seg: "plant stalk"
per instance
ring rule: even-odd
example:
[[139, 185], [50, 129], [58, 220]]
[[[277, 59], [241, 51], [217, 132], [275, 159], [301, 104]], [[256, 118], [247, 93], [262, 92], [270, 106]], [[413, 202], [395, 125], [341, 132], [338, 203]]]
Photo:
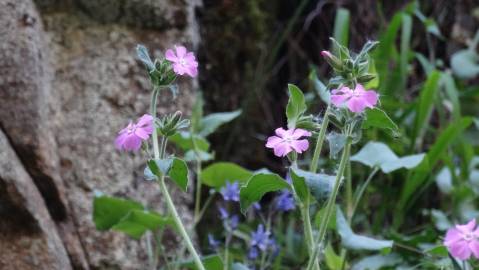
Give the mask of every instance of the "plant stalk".
[[[330, 197], [327, 202], [325, 214], [320, 224], [320, 226], [317, 240], [314, 244], [313, 249], [313, 253], [309, 260], [308, 265], [306, 269], [309, 270], [313, 269], [321, 248], [323, 240], [325, 236], [327, 229], [327, 225], [332, 214], [335, 204], [336, 198], [338, 194], [342, 178], [347, 164], [349, 160], [350, 152], [351, 140], [352, 139], [348, 138], [345, 146], [343, 151], [335, 181], [335, 184]], [[349, 130], [347, 133], [349, 137]]]
[[[166, 201], [167, 205], [169, 211], [172, 216], [177, 228], [184, 240], [189, 251], [193, 257], [194, 261], [196, 265], [199, 270], [206, 270], [202, 263], [200, 258], [194, 247], [192, 242], [181, 220], [173, 202], [170, 195], [165, 183], [165, 177], [166, 176], [162, 175], [159, 180], [160, 191], [161, 191]], [[166, 147], [166, 140], [165, 137], [162, 141], [162, 148], [161, 155], [159, 150], [158, 141], [158, 134], [155, 124], [154, 126], [152, 140], [153, 140], [154, 154], [154, 158], [157, 159], [164, 158]], [[155, 122], [157, 111], [157, 99], [160, 89], [154, 89], [152, 95], [152, 99], [150, 105], [151, 114]]]

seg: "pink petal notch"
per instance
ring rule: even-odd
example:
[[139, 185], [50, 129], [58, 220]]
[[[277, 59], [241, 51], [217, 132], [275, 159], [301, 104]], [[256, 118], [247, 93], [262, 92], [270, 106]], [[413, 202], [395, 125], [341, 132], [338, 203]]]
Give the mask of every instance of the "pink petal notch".
[[118, 150], [131, 151], [138, 151], [141, 147], [142, 141], [148, 140], [153, 131], [153, 118], [150, 114], [145, 114], [135, 123], [130, 122], [127, 127], [121, 130], [115, 140], [115, 145]]
[[294, 128], [286, 130], [282, 128], [276, 128], [274, 136], [270, 136], [267, 140], [266, 147], [274, 149], [274, 154], [279, 157], [283, 157], [287, 155], [293, 151], [297, 153], [302, 153], [308, 149], [309, 143], [307, 139], [301, 139], [304, 137], [310, 137], [312, 132], [302, 129], [294, 129]]
[[175, 49], [168, 49], [165, 54], [165, 58], [172, 63], [173, 71], [178, 75], [184, 76], [185, 74], [193, 78], [197, 76], [198, 72], [198, 63], [195, 56], [193, 52], [189, 52], [184, 46], [175, 46]]
[[344, 86], [338, 89], [332, 90], [331, 95], [331, 103], [335, 106], [339, 108], [347, 107], [351, 112], [356, 113], [362, 113], [367, 108], [374, 108], [377, 104], [379, 97], [375, 91], [371, 90], [365, 90], [361, 84], [357, 84], [354, 90]]

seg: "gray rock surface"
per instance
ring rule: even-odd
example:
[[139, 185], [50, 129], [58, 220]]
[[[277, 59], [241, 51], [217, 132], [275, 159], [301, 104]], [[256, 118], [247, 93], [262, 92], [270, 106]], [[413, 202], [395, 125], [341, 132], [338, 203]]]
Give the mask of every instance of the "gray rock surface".
[[[155, 55], [176, 44], [184, 44], [193, 49], [198, 42], [193, 14], [197, 1], [125, 1], [88, 1], [84, 0], [68, 1], [36, 1], [40, 14], [31, 0], [0, 0], [0, 126], [8, 138], [11, 146], [33, 181], [30, 188], [38, 190], [55, 225], [49, 228], [59, 234], [74, 269], [143, 269], [146, 261], [143, 244], [113, 232], [101, 233], [96, 231], [91, 218], [93, 193], [98, 190], [111, 195], [133, 198], [142, 202], [161, 212], [165, 212], [160, 194], [154, 183], [143, 181], [142, 174], [145, 156], [121, 153], [114, 149], [113, 142], [117, 132], [131, 119], [135, 119], [148, 111], [150, 86], [142, 65], [135, 60], [134, 46], [143, 42]], [[172, 103], [168, 92], [160, 97], [159, 112], [164, 113], [180, 109], [187, 113], [192, 104], [194, 84], [190, 79], [180, 81], [180, 96]], [[186, 223], [190, 223], [189, 196], [172, 187], [173, 195]], [[19, 232], [17, 239], [35, 240], [33, 235]], [[13, 261], [23, 261], [22, 253], [12, 252]], [[40, 262], [36, 269], [56, 269]], [[10, 219], [4, 210], [0, 219]], [[26, 207], [28, 200], [20, 203], [19, 207]], [[173, 243], [175, 238], [170, 235], [166, 240]], [[21, 181], [12, 175], [11, 181]], [[11, 224], [19, 222], [12, 218]]]

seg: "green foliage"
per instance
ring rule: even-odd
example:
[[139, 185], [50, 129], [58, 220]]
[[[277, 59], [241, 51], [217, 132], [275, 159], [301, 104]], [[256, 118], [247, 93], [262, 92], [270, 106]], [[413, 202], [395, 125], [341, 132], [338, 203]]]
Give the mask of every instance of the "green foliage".
[[351, 229], [346, 220], [340, 208], [338, 206], [336, 216], [336, 221], [338, 233], [341, 237], [341, 242], [342, 246], [348, 249], [357, 250], [390, 250], [393, 245], [393, 241], [385, 240], [379, 240], [355, 234]]
[[[211, 255], [207, 256], [202, 256], [201, 260], [204, 266], [207, 270], [223, 270], [224, 268], [224, 264], [222, 258], [218, 255]], [[185, 262], [181, 262], [180, 265], [183, 268], [191, 269], [192, 270], [196, 270], [198, 269], [195, 264], [193, 260], [194, 259], [191, 259]]]
[[236, 118], [241, 114], [241, 110], [235, 110], [237, 111], [229, 112], [215, 113], [208, 115], [201, 119], [198, 134], [205, 137], [209, 135], [215, 131], [220, 126], [231, 121]]
[[394, 137], [398, 137], [399, 135], [399, 129], [398, 127], [388, 115], [382, 110], [378, 108], [373, 108], [375, 109], [370, 109], [366, 111], [366, 116], [363, 122], [362, 123], [362, 128], [364, 129], [368, 129], [373, 127], [376, 128], [382, 129], [388, 131], [389, 134]]
[[186, 192], [188, 184], [188, 168], [184, 160], [174, 157], [169, 158], [153, 160], [153, 159], [148, 161], [148, 165], [145, 171], [146, 178], [151, 180], [151, 174], [155, 175], [158, 178], [162, 177], [162, 175], [167, 176], [179, 187]]
[[288, 85], [289, 95], [289, 99], [286, 110], [286, 114], [288, 121], [288, 128], [292, 128], [296, 127], [296, 125], [300, 118], [306, 110], [306, 105], [304, 96], [302, 92], [297, 86], [290, 84]]
[[236, 181], [243, 183], [247, 181], [254, 173], [245, 169], [240, 166], [233, 163], [227, 162], [218, 162], [210, 165], [204, 169], [201, 173], [200, 178], [203, 184], [218, 189], [223, 186], [229, 181], [231, 182]]
[[148, 230], [153, 231], [168, 225], [174, 227], [174, 224], [172, 219], [168, 217], [164, 217], [157, 213], [152, 211], [147, 211], [140, 203], [130, 200], [111, 197], [100, 195], [95, 197], [93, 203], [93, 220], [97, 229], [102, 231], [109, 230], [113, 230], [122, 232], [133, 238], [138, 239]]
[[265, 193], [282, 190], [283, 189], [291, 189], [290, 185], [282, 178], [279, 175], [271, 173], [258, 173], [254, 174], [240, 190], [240, 202], [241, 210], [244, 214], [247, 210], [253, 203], [258, 202], [262, 198]]
[[294, 189], [298, 196], [301, 201], [306, 201], [308, 197], [308, 190], [319, 203], [324, 203], [328, 199], [330, 194], [332, 190], [332, 186], [335, 180], [335, 176], [332, 176], [324, 174], [317, 174], [306, 171], [299, 169], [291, 169], [291, 176]]
[[388, 146], [383, 143], [370, 141], [355, 155], [351, 156], [350, 160], [353, 161], [359, 162], [372, 168], [376, 167], [380, 168], [384, 173], [388, 173], [396, 170], [402, 168], [412, 169], [419, 165], [423, 160], [426, 154], [419, 154], [406, 156], [399, 158]]
[[338, 43], [344, 46], [348, 46], [349, 36], [349, 32], [350, 14], [349, 10], [342, 8], [338, 8], [335, 19], [334, 26], [333, 35], [334, 39], [338, 41]]

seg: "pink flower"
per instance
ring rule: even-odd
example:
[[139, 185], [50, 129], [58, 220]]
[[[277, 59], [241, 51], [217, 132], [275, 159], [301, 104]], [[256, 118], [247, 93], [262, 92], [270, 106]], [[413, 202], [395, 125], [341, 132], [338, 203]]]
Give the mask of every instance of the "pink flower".
[[196, 77], [198, 73], [197, 69], [198, 63], [193, 53], [188, 51], [184, 46], [175, 46], [176, 54], [172, 49], [168, 49], [165, 54], [167, 60], [173, 63], [173, 70], [176, 74], [181, 75], [187, 74], [192, 77]]
[[357, 84], [354, 90], [344, 86], [339, 89], [332, 90], [331, 101], [335, 106], [340, 107], [346, 104], [350, 111], [357, 113], [363, 112], [366, 107], [373, 108], [377, 103], [378, 99], [378, 95], [375, 91], [369, 90], [367, 92], [361, 84]]
[[144, 114], [137, 122], [136, 124], [130, 122], [127, 127], [121, 130], [115, 141], [115, 145], [118, 150], [133, 151], [137, 151], [141, 146], [142, 140], [147, 140], [153, 131], [153, 117], [148, 114]]
[[466, 260], [470, 258], [471, 254], [475, 257], [479, 259], [479, 228], [476, 228], [476, 224], [475, 219], [473, 219], [464, 225], [458, 225], [448, 230], [445, 237], [444, 244], [447, 248], [450, 254], [454, 257], [461, 260]]
[[322, 52], [321, 50], [321, 55], [325, 58], [332, 58], [332, 54], [328, 51], [327, 50], [323, 50]]
[[283, 157], [292, 151], [299, 153], [301, 153], [309, 148], [309, 144], [308, 140], [299, 138], [303, 137], [307, 137], [311, 136], [311, 133], [305, 130], [301, 129], [291, 129], [285, 130], [282, 128], [276, 128], [275, 132], [277, 136], [272, 136], [267, 139], [266, 147], [274, 149], [274, 154], [279, 157]]

